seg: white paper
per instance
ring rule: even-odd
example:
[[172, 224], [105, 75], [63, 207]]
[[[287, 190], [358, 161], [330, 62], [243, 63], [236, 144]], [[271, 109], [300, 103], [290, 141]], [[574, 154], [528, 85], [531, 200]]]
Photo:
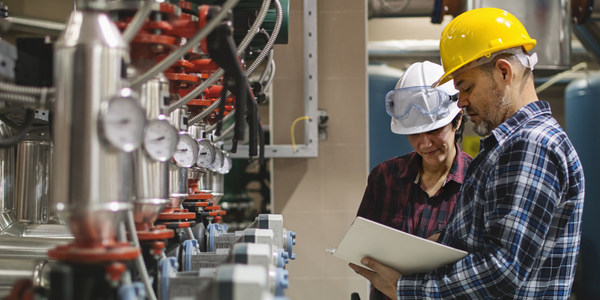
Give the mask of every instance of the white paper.
[[456, 249], [425, 239], [395, 229], [358, 216], [337, 248], [329, 251], [334, 256], [362, 267], [368, 268], [361, 264], [360, 260], [365, 257], [370, 257], [385, 265], [389, 266], [404, 275], [427, 272], [457, 261], [465, 257], [469, 253]]

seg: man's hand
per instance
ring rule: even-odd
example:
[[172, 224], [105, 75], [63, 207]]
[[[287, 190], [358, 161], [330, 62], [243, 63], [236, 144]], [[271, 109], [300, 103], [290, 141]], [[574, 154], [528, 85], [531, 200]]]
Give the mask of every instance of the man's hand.
[[351, 263], [349, 265], [354, 271], [368, 280], [380, 291], [387, 296], [393, 299], [397, 299], [397, 282], [401, 274], [393, 269], [383, 265], [373, 259], [365, 257], [361, 261], [361, 263], [375, 271], [374, 272]]

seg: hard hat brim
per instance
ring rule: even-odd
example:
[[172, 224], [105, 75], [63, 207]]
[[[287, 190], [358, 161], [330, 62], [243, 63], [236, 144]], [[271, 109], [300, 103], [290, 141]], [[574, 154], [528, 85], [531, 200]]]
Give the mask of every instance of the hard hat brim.
[[528, 52], [536, 46], [537, 42], [535, 39], [530, 39], [527, 43], [523, 44], [522, 42], [518, 43], [508, 44], [503, 44], [497, 47], [491, 48], [485, 49], [487, 50], [481, 52], [473, 58], [467, 61], [466, 61], [447, 72], [437, 81], [430, 86], [433, 88], [435, 88], [446, 83], [454, 78], [458, 74], [453, 74], [459, 70], [466, 65], [484, 56], [488, 56], [496, 52], [507, 49], [520, 46], [524, 47], [525, 51]]

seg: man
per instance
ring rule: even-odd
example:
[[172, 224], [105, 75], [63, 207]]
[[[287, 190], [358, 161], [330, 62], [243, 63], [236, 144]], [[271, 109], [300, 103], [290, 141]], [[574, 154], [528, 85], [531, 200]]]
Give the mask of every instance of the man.
[[459, 94], [459, 106], [465, 109], [474, 124], [474, 131], [485, 137], [481, 141], [481, 150], [469, 167], [458, 200], [451, 217], [439, 240], [443, 244], [469, 252], [464, 259], [427, 273], [404, 276], [370, 258], [364, 258], [361, 262], [376, 272], [350, 264], [354, 270], [371, 281], [375, 287], [388, 296], [401, 299], [440, 298], [476, 299], [494, 298], [543, 299], [568, 299], [574, 276], [581, 234], [581, 222], [584, 194], [584, 179], [581, 163], [567, 135], [552, 116], [548, 103], [538, 100], [534, 87], [532, 70], [537, 58], [526, 53], [536, 45], [520, 22], [508, 12], [493, 7], [468, 11], [456, 18], [444, 29], [440, 43], [440, 52], [446, 74], [440, 78], [439, 85], [453, 78]]

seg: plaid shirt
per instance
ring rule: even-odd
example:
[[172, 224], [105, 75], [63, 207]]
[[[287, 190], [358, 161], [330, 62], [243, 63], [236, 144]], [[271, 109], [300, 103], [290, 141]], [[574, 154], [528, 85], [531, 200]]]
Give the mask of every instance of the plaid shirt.
[[525, 106], [481, 141], [481, 150], [470, 166], [457, 203], [447, 226], [440, 237], [441, 243], [467, 251], [468, 255], [463, 259], [431, 272], [399, 277], [398, 283], [398, 299], [443, 298], [474, 299], [494, 298], [511, 299], [568, 299], [574, 277], [581, 235], [581, 222], [584, 194], [584, 176], [580, 160], [567, 135], [551, 115], [548, 102], [536, 101]]
[[357, 215], [391, 227], [425, 238], [442, 229], [446, 224], [450, 213], [456, 202], [458, 193], [468, 166], [472, 159], [469, 155], [463, 152], [456, 146], [457, 154], [449, 173], [443, 185], [434, 196], [430, 197], [421, 187], [419, 171], [422, 163], [422, 158], [414, 151], [402, 156], [390, 159], [376, 166], [371, 172], [368, 178], [368, 184], [358, 211]]

